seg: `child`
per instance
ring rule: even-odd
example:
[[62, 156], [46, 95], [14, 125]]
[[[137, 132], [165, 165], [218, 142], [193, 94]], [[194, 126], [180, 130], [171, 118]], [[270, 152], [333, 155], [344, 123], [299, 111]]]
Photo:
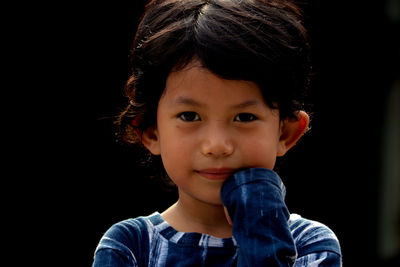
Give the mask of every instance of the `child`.
[[284, 202], [285, 188], [280, 178], [273, 170], [277, 156], [282, 156], [299, 140], [308, 127], [309, 117], [303, 110], [303, 96], [309, 80], [308, 44], [298, 8], [292, 2], [280, 0], [156, 0], [149, 2], [138, 29], [133, 49], [133, 75], [128, 81], [126, 89], [130, 104], [119, 120], [122, 136], [129, 143], [140, 143], [157, 158], [161, 158], [166, 174], [178, 188], [179, 200], [164, 212], [122, 221], [114, 225], [105, 233], [96, 250], [93, 267], [117, 266], [341, 266], [341, 251], [335, 234], [324, 225], [289, 213]]

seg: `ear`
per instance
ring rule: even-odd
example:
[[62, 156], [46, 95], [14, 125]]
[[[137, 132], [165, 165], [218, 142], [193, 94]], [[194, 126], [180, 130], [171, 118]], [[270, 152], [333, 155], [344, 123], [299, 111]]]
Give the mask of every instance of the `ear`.
[[156, 155], [160, 155], [161, 153], [158, 130], [156, 126], [152, 126], [143, 131], [141, 136], [141, 140], [143, 144], [152, 154]]
[[287, 151], [295, 145], [306, 131], [308, 127], [310, 119], [307, 113], [303, 111], [300, 111], [296, 114], [298, 118], [292, 119], [287, 119], [281, 122], [280, 129], [280, 138], [278, 146], [278, 151], [277, 156], [281, 156], [285, 155]]

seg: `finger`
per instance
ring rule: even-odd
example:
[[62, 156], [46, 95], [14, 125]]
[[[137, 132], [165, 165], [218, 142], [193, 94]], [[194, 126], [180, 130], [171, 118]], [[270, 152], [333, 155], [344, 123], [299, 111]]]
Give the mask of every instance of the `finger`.
[[229, 224], [232, 226], [233, 224], [227, 209], [228, 208], [224, 207], [224, 210], [226, 218]]

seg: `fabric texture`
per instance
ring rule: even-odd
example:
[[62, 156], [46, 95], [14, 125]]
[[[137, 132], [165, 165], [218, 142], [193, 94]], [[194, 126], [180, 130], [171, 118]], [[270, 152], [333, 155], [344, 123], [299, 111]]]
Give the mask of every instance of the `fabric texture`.
[[113, 225], [104, 235], [96, 248], [93, 267], [152, 266], [216, 266], [220, 267], [227, 266], [253, 267], [258, 266], [293, 266], [297, 267], [306, 266], [341, 266], [341, 253], [339, 243], [334, 233], [326, 226], [318, 222], [306, 219], [296, 214], [290, 214], [284, 202], [285, 188], [279, 176], [271, 170], [260, 168], [255, 168], [238, 172], [226, 180], [221, 191], [221, 197], [233, 221], [233, 238], [221, 238], [199, 233], [185, 233], [177, 231], [166, 222], [158, 212], [149, 215], [122, 221]]

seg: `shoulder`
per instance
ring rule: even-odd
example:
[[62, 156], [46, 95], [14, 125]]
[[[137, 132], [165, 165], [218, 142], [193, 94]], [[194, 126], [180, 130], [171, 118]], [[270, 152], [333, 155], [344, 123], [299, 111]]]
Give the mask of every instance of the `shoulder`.
[[341, 257], [341, 251], [339, 242], [334, 232], [327, 226], [319, 222], [303, 218], [299, 215], [295, 214], [290, 214], [289, 225], [298, 253], [298, 258], [312, 253], [318, 253], [327, 252], [336, 254]]
[[146, 217], [139, 217], [137, 218], [124, 220], [117, 223], [111, 226], [106, 232], [103, 237], [104, 238], [115, 240], [131, 248], [131, 243], [136, 239], [141, 239], [147, 235], [148, 223]]
[[114, 224], [108, 229], [102, 237], [96, 249], [95, 254], [102, 254], [109, 250], [109, 253], [117, 253], [121, 257], [130, 262], [140, 262], [147, 250], [148, 252], [149, 236], [149, 230], [151, 227], [151, 223], [150, 218], [155, 215], [151, 215], [147, 217], [140, 217], [124, 220]]

